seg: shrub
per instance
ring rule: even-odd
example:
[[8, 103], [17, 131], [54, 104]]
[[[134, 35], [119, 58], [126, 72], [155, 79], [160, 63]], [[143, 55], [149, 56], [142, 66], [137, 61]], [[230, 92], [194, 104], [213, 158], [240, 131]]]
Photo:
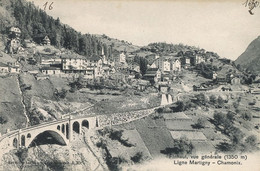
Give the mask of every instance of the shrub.
[[4, 124], [8, 122], [8, 118], [5, 116], [0, 116], [0, 124]]
[[206, 128], [205, 127], [206, 120], [204, 118], [200, 118], [196, 121], [198, 122], [193, 126], [198, 129], [202, 128]]
[[252, 117], [252, 114], [250, 112], [246, 111], [242, 113], [241, 116], [244, 120], [249, 121], [251, 121]]
[[18, 157], [21, 163], [23, 164], [25, 160], [28, 156], [28, 149], [26, 148], [19, 148], [17, 152], [15, 153]]
[[232, 123], [233, 122], [235, 118], [234, 119], [235, 114], [236, 113], [234, 113], [230, 111], [229, 111], [226, 116], [228, 120], [229, 119]]
[[178, 157], [185, 156], [187, 154], [191, 154], [194, 147], [193, 146], [191, 142], [185, 137], [181, 137], [180, 139], [174, 140], [174, 147], [172, 148], [165, 148], [165, 150], [161, 150], [161, 153], [165, 154], [169, 157]]
[[22, 92], [26, 90], [31, 90], [31, 85], [22, 84], [20, 87], [20, 88]]
[[49, 48], [45, 48], [44, 51], [47, 52], [51, 52], [51, 49]]
[[107, 147], [107, 143], [106, 140], [102, 139], [100, 141], [96, 143], [96, 146], [99, 148], [105, 149]]
[[122, 134], [123, 136], [122, 132], [123, 134], [123, 130], [114, 130], [112, 129], [109, 135], [109, 139], [110, 138], [113, 140], [117, 140], [123, 145], [127, 147], [131, 147], [134, 146], [134, 145], [128, 142], [128, 139], [124, 140], [126, 139], [122, 139]]
[[213, 117], [217, 125], [221, 125], [225, 120], [225, 114], [221, 113], [214, 113]]
[[132, 158], [131, 156], [131, 160], [135, 163], [140, 163], [143, 157], [143, 153], [141, 152], [137, 152]]
[[125, 163], [126, 162], [126, 158], [125, 160], [124, 158], [119, 156], [120, 157], [107, 157], [106, 162], [110, 170], [115, 171], [121, 170], [119, 167], [119, 166], [121, 163]]
[[54, 92], [54, 96], [56, 99], [57, 100], [64, 99], [65, 98], [67, 94], [67, 90], [63, 88], [62, 89], [60, 92], [56, 89]]
[[210, 102], [211, 104], [215, 104], [217, 100], [216, 96], [215, 95], [211, 95], [210, 98]]
[[237, 109], [239, 105], [239, 103], [238, 102], [234, 102], [233, 105], [234, 108]]
[[233, 144], [239, 144], [243, 138], [244, 136], [244, 135], [240, 129], [235, 127], [233, 127], [230, 132], [229, 135], [230, 133], [230, 138]]
[[224, 102], [223, 98], [219, 96], [217, 100], [219, 107], [223, 107], [224, 103]]
[[257, 139], [255, 135], [252, 135], [248, 136], [245, 140], [245, 142], [251, 146], [253, 146], [253, 147], [257, 145]]
[[207, 102], [206, 96], [202, 93], [195, 95], [196, 100], [197, 98], [196, 103], [199, 104], [205, 105]]

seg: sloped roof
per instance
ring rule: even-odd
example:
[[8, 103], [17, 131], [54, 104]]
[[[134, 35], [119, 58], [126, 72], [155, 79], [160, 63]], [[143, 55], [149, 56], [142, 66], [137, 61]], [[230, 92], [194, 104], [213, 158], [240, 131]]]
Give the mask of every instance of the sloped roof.
[[62, 54], [61, 57], [63, 59], [85, 59], [85, 57], [77, 54]]
[[0, 62], [0, 67], [9, 67], [7, 64]]
[[89, 60], [97, 61], [101, 59], [102, 58], [98, 55], [95, 54], [89, 57], [86, 58]]
[[155, 76], [156, 75], [158, 70], [160, 69], [158, 68], [149, 68], [148, 70], [147, 68], [146, 74], [143, 76], [146, 77]]
[[41, 70], [61, 70], [61, 68], [57, 67], [42, 67]]

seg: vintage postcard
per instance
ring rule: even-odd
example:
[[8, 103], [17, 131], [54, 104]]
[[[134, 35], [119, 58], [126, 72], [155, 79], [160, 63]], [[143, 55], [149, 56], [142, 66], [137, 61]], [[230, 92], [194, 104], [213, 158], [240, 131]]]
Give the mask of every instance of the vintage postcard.
[[33, 0], [0, 0], [0, 171], [31, 171], [35, 170], [58, 171], [114, 171], [121, 170], [134, 171], [207, 170], [241, 170], [260, 171], [260, 166], [260, 4], [260, 0], [190, 0], [186, 1], [176, 0]]

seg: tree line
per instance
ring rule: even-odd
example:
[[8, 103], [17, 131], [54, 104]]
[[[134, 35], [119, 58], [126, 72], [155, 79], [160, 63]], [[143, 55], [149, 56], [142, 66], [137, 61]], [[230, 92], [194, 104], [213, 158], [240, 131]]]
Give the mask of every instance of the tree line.
[[47, 35], [50, 39], [52, 45], [61, 48], [63, 47], [85, 56], [90, 56], [94, 54], [100, 55], [103, 47], [104, 53], [106, 56], [111, 57], [112, 55], [112, 46], [108, 46], [100, 41], [96, 36], [89, 34], [82, 34], [70, 27], [61, 23], [59, 18], [55, 19], [47, 14], [42, 9], [36, 8], [34, 4], [30, 2], [25, 2], [22, 0], [13, 0], [11, 3], [11, 9], [8, 10], [13, 10], [13, 15], [17, 22], [17, 26], [22, 30], [21, 37], [22, 40], [27, 39], [31, 39], [37, 43], [41, 43], [43, 37]]

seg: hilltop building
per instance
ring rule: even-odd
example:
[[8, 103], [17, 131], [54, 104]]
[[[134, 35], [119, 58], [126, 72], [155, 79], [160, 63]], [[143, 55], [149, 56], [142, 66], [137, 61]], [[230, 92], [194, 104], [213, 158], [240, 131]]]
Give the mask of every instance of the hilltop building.
[[50, 45], [51, 43], [51, 42], [48, 36], [46, 35], [42, 40], [42, 44], [45, 45]]
[[176, 72], [181, 71], [181, 61], [179, 57], [169, 56], [162, 56], [164, 57], [157, 58], [154, 62], [150, 67], [152, 68], [156, 68], [155, 67], [160, 69], [163, 73], [165, 72], [169, 72], [171, 71]]
[[9, 31], [9, 36], [12, 38], [16, 38], [21, 36], [21, 32], [20, 28], [16, 27], [14, 27], [14, 26], [10, 28]]
[[125, 52], [121, 52], [118, 56], [117, 54], [115, 58], [115, 63], [126, 63], [126, 56]]
[[0, 62], [0, 73], [6, 73], [4, 74], [9, 73], [18, 73], [20, 72], [20, 68], [19, 64], [15, 62], [16, 63], [12, 63], [8, 62], [7, 64]]
[[7, 64], [0, 62], [0, 73], [8, 73], [9, 71], [9, 66]]
[[143, 77], [144, 79], [149, 81], [152, 83], [150, 84], [159, 83], [157, 82], [161, 81], [161, 76], [162, 74], [159, 68], [151, 68], [147, 69], [146, 73]]
[[40, 69], [43, 74], [46, 75], [56, 75], [61, 74], [61, 68], [57, 67], [44, 67]]

